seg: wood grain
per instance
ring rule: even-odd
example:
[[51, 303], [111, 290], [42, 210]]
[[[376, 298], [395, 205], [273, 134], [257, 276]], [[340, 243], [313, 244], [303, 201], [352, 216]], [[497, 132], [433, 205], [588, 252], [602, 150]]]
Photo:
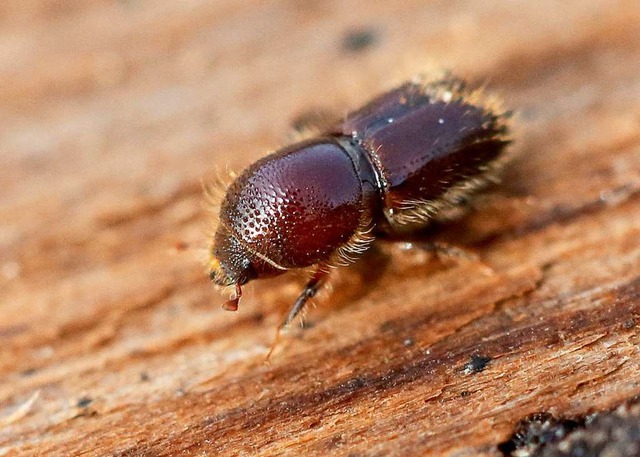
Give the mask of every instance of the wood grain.
[[[613, 407], [639, 393], [640, 242], [640, 5], [635, 1], [389, 2], [203, 1], [5, 0], [0, 7], [0, 455], [352, 455], [501, 455], [498, 445], [509, 438], [519, 420], [536, 411], [571, 418]], [[292, 330], [267, 366], [263, 362], [279, 321], [300, 288], [300, 278], [281, 278], [248, 286], [238, 314], [226, 313], [218, 308], [224, 297], [209, 284], [197, 249], [178, 250], [178, 245], [205, 246], [209, 218], [200, 186], [226, 167], [239, 169], [285, 142], [293, 118], [316, 106], [342, 111], [436, 63], [500, 93], [517, 114], [515, 158], [502, 183], [477, 202], [468, 216], [436, 232], [433, 238], [475, 251], [496, 272], [489, 276], [477, 263], [458, 264], [383, 244], [351, 268], [341, 270], [307, 315], [308, 328]], [[469, 365], [473, 356], [487, 357], [486, 367]]]

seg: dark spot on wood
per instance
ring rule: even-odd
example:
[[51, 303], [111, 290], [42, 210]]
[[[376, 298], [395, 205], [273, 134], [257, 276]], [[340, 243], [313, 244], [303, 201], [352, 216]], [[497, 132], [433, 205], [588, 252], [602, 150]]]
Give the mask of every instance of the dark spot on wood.
[[365, 380], [358, 378], [353, 378], [344, 383], [337, 387], [343, 392], [341, 393], [346, 393], [354, 391], [356, 391], [361, 388], [365, 386], [366, 384]]
[[506, 456], [525, 455], [530, 456], [561, 457], [568, 456], [595, 457], [604, 455], [619, 456], [640, 456], [640, 403], [636, 397], [612, 411], [604, 411], [574, 419], [558, 419], [547, 413], [541, 413], [533, 415], [520, 422], [511, 438], [497, 447]]
[[475, 354], [471, 356], [471, 357], [468, 363], [464, 366], [463, 371], [466, 374], [470, 374], [479, 373], [483, 371], [492, 359], [492, 357]]
[[37, 369], [35, 368], [29, 368], [27, 369], [26, 369], [21, 372], [21, 376], [28, 377], [34, 375], [37, 371]]
[[379, 42], [381, 33], [372, 27], [368, 27], [366, 28], [354, 29], [347, 32], [343, 38], [341, 47], [343, 51], [350, 53], [359, 53], [371, 48]]
[[77, 400], [76, 406], [79, 408], [85, 408], [89, 406], [93, 401], [93, 399], [87, 396], [84, 396]]
[[525, 455], [533, 455], [541, 448], [550, 443], [554, 443], [560, 440], [573, 430], [580, 426], [579, 421], [558, 419], [548, 413], [536, 413], [529, 416], [518, 423], [512, 436], [506, 441], [498, 445], [498, 449], [506, 456], [516, 455], [516, 451]]

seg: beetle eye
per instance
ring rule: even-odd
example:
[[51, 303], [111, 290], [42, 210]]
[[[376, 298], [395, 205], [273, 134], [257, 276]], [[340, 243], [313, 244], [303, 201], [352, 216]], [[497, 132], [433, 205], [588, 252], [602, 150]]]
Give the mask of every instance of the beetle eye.
[[258, 276], [257, 272], [250, 260], [246, 259], [248, 260], [243, 261], [242, 268], [242, 273], [238, 283], [244, 284], [253, 279], [257, 278]]

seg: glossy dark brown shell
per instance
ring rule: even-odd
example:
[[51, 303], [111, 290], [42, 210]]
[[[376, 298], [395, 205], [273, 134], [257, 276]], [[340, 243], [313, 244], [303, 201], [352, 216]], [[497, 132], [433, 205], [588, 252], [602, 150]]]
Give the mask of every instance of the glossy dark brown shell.
[[496, 161], [502, 155], [505, 144], [505, 128], [501, 117], [489, 111], [486, 106], [471, 103], [464, 95], [464, 86], [458, 80], [445, 81], [431, 86], [415, 83], [408, 83], [377, 98], [361, 109], [349, 114], [341, 124], [338, 133], [357, 137], [378, 169], [383, 181], [384, 205], [387, 210], [401, 210], [424, 203], [435, 202], [454, 186], [484, 174], [488, 169], [487, 165]]

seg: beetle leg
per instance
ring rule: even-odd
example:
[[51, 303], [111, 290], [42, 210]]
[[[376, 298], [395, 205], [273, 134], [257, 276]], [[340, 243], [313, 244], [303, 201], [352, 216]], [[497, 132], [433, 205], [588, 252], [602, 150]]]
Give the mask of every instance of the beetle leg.
[[316, 295], [317, 291], [320, 289], [329, 273], [327, 269], [320, 265], [311, 278], [307, 283], [304, 289], [295, 302], [285, 319], [279, 327], [266, 357], [266, 362], [268, 362], [272, 353], [279, 342], [281, 334], [288, 329], [288, 328], [293, 321], [300, 313], [303, 310], [309, 299]]
[[324, 281], [328, 275], [328, 271], [320, 266], [306, 285], [304, 289], [297, 299], [280, 327], [282, 331], [286, 330], [293, 321], [304, 308], [309, 299], [313, 297], [324, 283]]

